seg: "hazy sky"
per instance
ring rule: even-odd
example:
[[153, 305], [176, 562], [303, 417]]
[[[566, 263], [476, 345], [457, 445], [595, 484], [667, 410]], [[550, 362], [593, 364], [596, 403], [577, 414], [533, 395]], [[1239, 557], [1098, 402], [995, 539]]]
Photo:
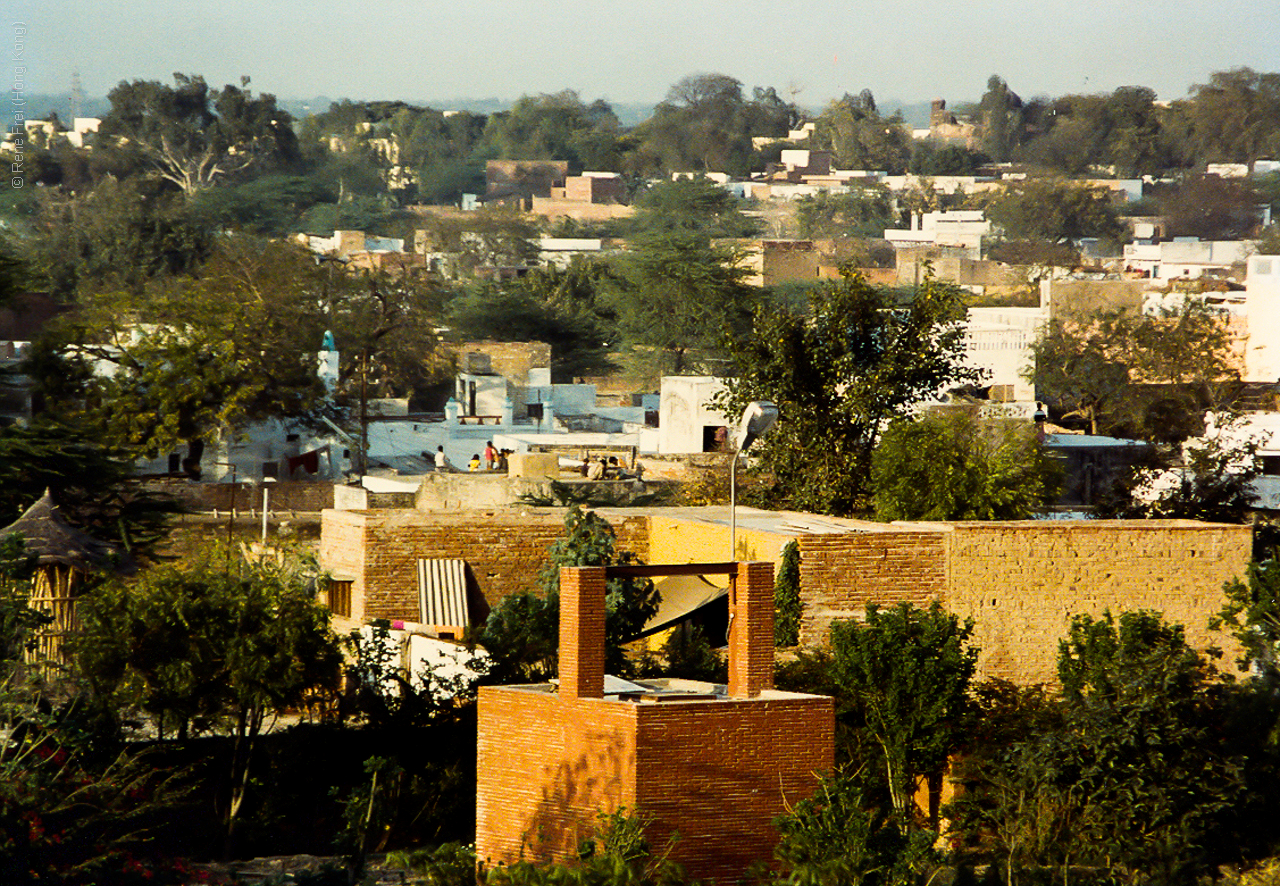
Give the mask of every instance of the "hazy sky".
[[168, 79], [174, 71], [202, 74], [217, 86], [249, 74], [255, 89], [285, 97], [317, 96], [416, 100], [502, 97], [574, 88], [586, 99], [655, 103], [680, 77], [697, 72], [724, 72], [751, 86], [775, 86], [783, 96], [795, 87], [800, 105], [818, 109], [832, 97], [870, 87], [880, 100], [919, 101], [941, 96], [954, 102], [979, 98], [989, 74], [998, 73], [1023, 97], [1109, 91], [1120, 85], [1147, 85], [1165, 99], [1179, 98], [1211, 72], [1246, 65], [1262, 71], [1280, 71], [1275, 0], [1192, 2], [1064, 0], [950, 0], [811, 2], [676, 0], [490, 0], [384, 0], [380, 3], [225, 0], [216, 3], [146, 0], [3, 0], [12, 20], [26, 25], [27, 88], [34, 92], [64, 92], [77, 68], [87, 95], [103, 95], [122, 79]]

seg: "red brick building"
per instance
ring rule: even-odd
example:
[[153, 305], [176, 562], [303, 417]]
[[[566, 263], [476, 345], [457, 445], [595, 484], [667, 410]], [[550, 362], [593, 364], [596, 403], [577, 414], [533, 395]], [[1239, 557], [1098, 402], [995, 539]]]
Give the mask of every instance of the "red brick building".
[[[834, 751], [834, 712], [831, 698], [773, 690], [773, 567], [765, 562], [674, 567], [571, 567], [561, 571], [560, 685], [486, 687], [480, 691], [476, 846], [479, 857], [492, 863], [573, 858], [581, 841], [593, 833], [599, 811], [637, 810], [650, 821], [647, 835], [651, 846], [661, 849], [673, 834], [680, 834], [670, 855], [697, 878], [735, 879], [755, 860], [769, 860], [778, 836], [771, 820], [814, 790], [818, 774], [832, 768]], [[731, 575], [728, 692], [690, 681], [647, 681], [634, 689], [606, 694], [604, 674], [605, 582], [619, 569], [656, 576], [682, 570]]]

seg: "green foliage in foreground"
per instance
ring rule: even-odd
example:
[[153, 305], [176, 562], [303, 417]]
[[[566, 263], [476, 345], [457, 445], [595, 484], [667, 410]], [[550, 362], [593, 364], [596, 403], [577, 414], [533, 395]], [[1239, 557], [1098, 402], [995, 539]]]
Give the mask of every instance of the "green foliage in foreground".
[[849, 883], [883, 886], [916, 883], [926, 871], [937, 867], [942, 858], [930, 848], [937, 835], [933, 831], [909, 829], [891, 809], [878, 807], [859, 775], [839, 772], [823, 779], [815, 795], [796, 804], [793, 810], [775, 821], [781, 837], [774, 855], [783, 864], [784, 882], [792, 886], [832, 886]]
[[[965, 788], [950, 812], [960, 836], [971, 846], [986, 844], [1008, 869], [1058, 868], [1062, 877], [1071, 864], [1103, 868], [1112, 881], [1171, 884], [1188, 883], [1239, 851], [1240, 816], [1248, 791], [1244, 762], [1232, 752], [1243, 743], [1224, 730], [1235, 702], [1214, 679], [1205, 659], [1187, 646], [1181, 626], [1165, 624], [1155, 612], [1125, 612], [1119, 618], [1076, 616], [1058, 657], [1063, 696], [1048, 705], [1025, 705], [1006, 741], [974, 742], [959, 774]], [[1006, 697], [1004, 711], [1027, 697], [1014, 692]]]
[[132, 582], [110, 582], [82, 600], [79, 607], [84, 628], [77, 645], [78, 660], [98, 699], [118, 713], [137, 707], [151, 719], [161, 734], [224, 733], [235, 739], [222, 812], [229, 842], [247, 792], [255, 742], [270, 718], [302, 706], [309, 692], [336, 685], [341, 657], [328, 625], [328, 612], [314, 602], [314, 575], [293, 561], [245, 563], [211, 550], [184, 566], [156, 566]]
[[868, 605], [865, 622], [836, 622], [831, 627], [832, 675], [839, 691], [852, 697], [860, 708], [866, 733], [878, 746], [893, 813], [904, 825], [911, 819], [910, 800], [920, 777], [938, 782], [962, 736], [969, 704], [968, 691], [976, 666], [977, 651], [967, 644], [974, 628], [972, 620], [961, 623], [956, 616], [946, 613], [935, 600], [926, 611], [904, 603], [887, 611]]

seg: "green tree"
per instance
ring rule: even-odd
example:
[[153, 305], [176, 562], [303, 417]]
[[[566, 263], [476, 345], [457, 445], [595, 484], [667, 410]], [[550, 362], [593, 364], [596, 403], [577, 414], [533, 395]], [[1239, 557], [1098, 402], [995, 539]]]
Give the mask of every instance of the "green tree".
[[1165, 624], [1156, 612], [1125, 612], [1115, 621], [1108, 612], [1100, 620], [1078, 615], [1072, 621], [1069, 637], [1061, 642], [1058, 669], [1068, 710], [1066, 743], [1060, 771], [1072, 780], [1071, 791], [1080, 801], [1077, 857], [1087, 863], [1100, 863], [1127, 878], [1141, 875], [1156, 883], [1180, 883], [1212, 864], [1205, 851], [1219, 816], [1242, 798], [1244, 787], [1240, 761], [1226, 756], [1215, 729], [1221, 714], [1216, 707], [1211, 666], [1186, 644], [1182, 626]]
[[568, 383], [581, 376], [606, 374], [615, 368], [610, 352], [612, 312], [602, 310], [598, 303], [600, 290], [608, 284], [610, 271], [607, 265], [576, 260], [567, 269], [545, 268], [533, 269], [524, 277], [510, 283], [478, 285], [469, 288], [448, 303], [447, 322], [453, 337], [459, 340], [539, 341], [552, 346], [552, 380], [557, 383]]
[[1236, 435], [1229, 422], [1225, 428], [1183, 442], [1179, 464], [1171, 458], [1137, 468], [1125, 484], [1127, 495], [1105, 510], [1105, 515], [1129, 519], [1157, 518], [1194, 520], [1223, 523], [1249, 522], [1256, 497], [1252, 482], [1262, 473], [1257, 440]]
[[1241, 645], [1244, 653], [1238, 664], [1242, 671], [1254, 673], [1271, 685], [1280, 684], [1280, 563], [1275, 559], [1273, 550], [1266, 559], [1251, 562], [1245, 580], [1235, 579], [1223, 585], [1227, 601], [1210, 627], [1228, 630]]
[[783, 864], [784, 883], [794, 886], [836, 886], [855, 883], [871, 886], [918, 883], [922, 873], [940, 861], [929, 845], [935, 837], [930, 831], [910, 831], [890, 810], [877, 805], [858, 774], [839, 772], [824, 777], [815, 795], [800, 801], [786, 814], [775, 820], [780, 836], [774, 855]]
[[101, 540], [109, 541], [132, 553], [148, 555], [166, 534], [168, 520], [179, 508], [165, 496], [146, 491], [134, 480], [135, 466], [132, 460], [108, 449], [87, 430], [43, 419], [26, 426], [0, 427], [0, 524], [8, 525], [49, 490], [63, 515], [72, 525]]
[[[663, 102], [655, 108], [653, 116], [638, 128], [635, 134], [640, 141], [641, 164], [651, 171], [717, 172], [743, 176], [748, 172], [752, 155], [751, 115], [739, 81], [724, 74], [701, 74], [686, 77], [672, 86]], [[785, 135], [785, 130], [759, 134]]]
[[[49, 406], [85, 422], [108, 444], [133, 454], [164, 453], [185, 442], [222, 432], [234, 433], [263, 418], [308, 416], [318, 405], [324, 390], [316, 375], [314, 356], [327, 329], [340, 331], [343, 377], [350, 381], [364, 374], [375, 396], [406, 396], [444, 367], [433, 325], [443, 299], [431, 284], [371, 276], [357, 278], [319, 265], [310, 254], [292, 245], [231, 236], [222, 240], [215, 255], [191, 275], [149, 285], [140, 292], [110, 288], [86, 298], [80, 310], [65, 320], [52, 345], [63, 358], [43, 367], [37, 378]], [[111, 374], [91, 370], [92, 360], [113, 368]], [[66, 385], [68, 367], [79, 384]]]
[[1190, 301], [1182, 309], [1159, 315], [1104, 312], [1086, 321], [1053, 320], [1032, 346], [1035, 360], [1032, 376], [1038, 395], [1063, 417], [1077, 417], [1088, 422], [1090, 433], [1128, 434], [1163, 443], [1178, 443], [1199, 427], [1201, 414], [1207, 409], [1221, 409], [1229, 404], [1234, 391], [1229, 329], [1218, 314]]
[[1259, 210], [1260, 196], [1246, 182], [1209, 175], [1188, 176], [1178, 184], [1157, 189], [1155, 195], [1161, 214], [1167, 218], [1169, 236], [1189, 236], [1209, 240], [1234, 240], [1253, 236], [1258, 230], [1261, 220]]
[[485, 129], [484, 140], [500, 158], [535, 160], [556, 159], [569, 160], [571, 171], [618, 169], [620, 128], [617, 117], [607, 102], [598, 99], [587, 106], [575, 90], [564, 90], [558, 93], [522, 97], [507, 111], [491, 115]]
[[1027, 520], [1055, 500], [1060, 472], [1055, 462], [1041, 450], [1034, 428], [1027, 422], [1006, 420], [983, 423], [967, 412], [944, 415], [932, 412], [916, 419], [895, 419], [884, 432], [872, 458], [872, 480], [876, 518], [883, 520]]
[[80, 601], [84, 631], [77, 643], [77, 661], [97, 695], [119, 711], [134, 703], [149, 716], [160, 733], [230, 733], [234, 741], [222, 805], [229, 843], [251, 784], [251, 766], [255, 744], [269, 718], [299, 707], [310, 692], [336, 688], [342, 656], [328, 625], [328, 610], [314, 602], [314, 574], [305, 562], [264, 558], [255, 563], [227, 562], [220, 552], [208, 551], [183, 566], [163, 565], [149, 570], [130, 583], [116, 582], [102, 586]]
[[885, 229], [892, 226], [895, 220], [888, 193], [878, 188], [857, 188], [844, 193], [821, 192], [815, 195], [802, 197], [796, 201], [796, 215], [800, 236], [809, 239], [880, 238]]
[[[618, 549], [614, 530], [602, 517], [574, 505], [565, 516], [565, 535], [548, 548], [548, 561], [539, 576], [541, 596], [530, 593], [508, 595], [492, 611], [477, 641], [493, 656], [490, 679], [499, 682], [532, 682], [553, 676], [558, 658], [559, 602], [559, 569], [564, 566], [611, 566], [637, 563], [633, 553]], [[610, 579], [606, 586], [605, 667], [609, 673], [628, 675], [634, 670], [622, 646], [637, 637], [648, 620], [655, 614], [661, 597], [649, 579]]]
[[906, 171], [912, 148], [911, 134], [900, 114], [884, 117], [878, 111], [870, 90], [864, 90], [857, 96], [846, 94], [840, 99], [832, 102], [815, 121], [815, 146], [832, 152], [835, 164], [842, 169], [880, 170], [893, 174], [900, 174]]
[[753, 226], [740, 212], [733, 197], [710, 181], [702, 178], [658, 184], [640, 198], [626, 253], [616, 263], [616, 276], [609, 287], [607, 302], [617, 315], [620, 328], [627, 341], [656, 348], [669, 358], [672, 373], [685, 372], [689, 351], [717, 347], [726, 333], [745, 328], [753, 292], [741, 282], [747, 272], [738, 265], [739, 253], [732, 247], [715, 243], [713, 238], [741, 236]]
[[1026, 140], [1026, 110], [1020, 97], [1010, 89], [1005, 81], [997, 75], [993, 75], [988, 79], [986, 91], [977, 107], [980, 115], [983, 150], [995, 161], [1006, 161], [1011, 160], [1015, 149]]
[[1183, 163], [1189, 168], [1203, 168], [1206, 163], [1219, 162], [1253, 163], [1257, 158], [1277, 156], [1280, 146], [1280, 73], [1259, 73], [1245, 66], [1227, 71], [1214, 72], [1207, 83], [1195, 86], [1189, 99], [1175, 104], [1170, 110], [1173, 124], [1178, 130]]
[[783, 549], [775, 584], [775, 619], [774, 623], [775, 645], [779, 647], [790, 647], [798, 644], [801, 617], [803, 612], [803, 604], [800, 592], [800, 556], [798, 544], [794, 540], [789, 542]]
[[211, 232], [181, 199], [144, 181], [105, 179], [86, 193], [72, 194], [60, 189], [43, 189], [39, 195], [32, 224], [33, 233], [14, 241], [17, 255], [27, 264], [33, 283], [63, 302], [74, 302], [79, 293], [115, 287], [137, 292], [154, 279], [162, 279], [189, 271], [209, 255], [213, 244]]
[[911, 820], [911, 801], [919, 780], [926, 779], [932, 788], [938, 788], [949, 757], [960, 744], [966, 727], [969, 685], [975, 671], [977, 651], [969, 645], [974, 623], [946, 613], [935, 600], [926, 611], [905, 603], [883, 612], [874, 604], [867, 607], [866, 622], [836, 622], [831, 626], [832, 676], [839, 689], [857, 701], [864, 715], [865, 728], [879, 748], [894, 816], [904, 824]]
[[1117, 243], [1123, 234], [1111, 198], [1107, 192], [1083, 185], [1039, 179], [1030, 179], [983, 196], [980, 201], [989, 219], [1001, 228], [1009, 239], [1030, 239], [1061, 243], [1087, 237], [1094, 237]]
[[241, 88], [229, 85], [211, 91], [202, 77], [175, 74], [173, 87], [156, 81], [122, 82], [107, 96], [113, 107], [103, 119], [95, 145], [102, 151], [133, 155], [158, 176], [190, 196], [251, 167], [293, 162], [298, 155], [290, 114], [276, 106], [274, 95], [254, 95], [247, 89], [248, 79], [243, 77]]
[[806, 311], [762, 309], [756, 313], [752, 334], [733, 342], [731, 355], [736, 374], [726, 379], [729, 394], [719, 400], [726, 414], [738, 414], [752, 400], [768, 400], [779, 406], [779, 423], [753, 448], [774, 484], [774, 496], [794, 509], [841, 515], [864, 509], [870, 486], [872, 456], [884, 423], [944, 388], [974, 378], [975, 373], [962, 365], [963, 332], [957, 322], [965, 310], [958, 290], [929, 278], [912, 294], [871, 288], [861, 277], [848, 275], [812, 290]]
[[[1187, 646], [1181, 626], [1167, 624], [1154, 612], [1124, 612], [1119, 618], [1075, 616], [1059, 651], [1060, 698], [1046, 697], [1042, 691], [994, 687], [983, 690], [982, 714], [967, 746], [960, 776], [964, 791], [949, 811], [959, 835], [999, 854], [1008, 884], [1025, 874], [1058, 866], [1065, 881], [1071, 865], [1102, 868], [1110, 882], [1165, 884], [1186, 883], [1238, 854], [1240, 847], [1230, 829], [1248, 801], [1243, 761], [1232, 752], [1238, 742], [1227, 724], [1232, 707], [1206, 659]], [[1241, 723], [1239, 732], [1257, 730]]]

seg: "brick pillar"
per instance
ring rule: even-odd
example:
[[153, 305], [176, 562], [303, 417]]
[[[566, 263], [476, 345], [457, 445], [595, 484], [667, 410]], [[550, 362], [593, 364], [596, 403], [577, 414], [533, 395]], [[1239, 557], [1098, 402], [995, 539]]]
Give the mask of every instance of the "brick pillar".
[[774, 580], [772, 564], [739, 562], [732, 583], [730, 604], [731, 622], [729, 642], [729, 675], [728, 692], [731, 697], [753, 697], [773, 687], [774, 639], [773, 628], [774, 604]]
[[560, 573], [560, 592], [559, 691], [562, 698], [603, 698], [605, 639], [605, 567], [562, 567]]

